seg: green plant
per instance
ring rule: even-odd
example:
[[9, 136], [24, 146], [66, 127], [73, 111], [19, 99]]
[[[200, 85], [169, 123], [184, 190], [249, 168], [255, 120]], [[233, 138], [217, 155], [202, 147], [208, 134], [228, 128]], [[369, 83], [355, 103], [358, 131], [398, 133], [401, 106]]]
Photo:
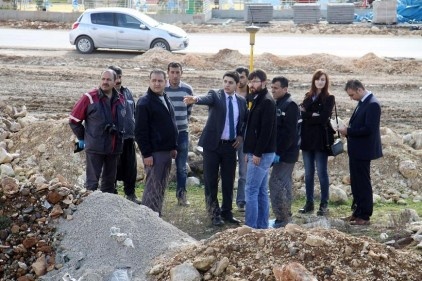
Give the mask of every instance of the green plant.
[[2, 230], [8, 228], [10, 226], [11, 222], [10, 218], [5, 216], [0, 216], [0, 230]]

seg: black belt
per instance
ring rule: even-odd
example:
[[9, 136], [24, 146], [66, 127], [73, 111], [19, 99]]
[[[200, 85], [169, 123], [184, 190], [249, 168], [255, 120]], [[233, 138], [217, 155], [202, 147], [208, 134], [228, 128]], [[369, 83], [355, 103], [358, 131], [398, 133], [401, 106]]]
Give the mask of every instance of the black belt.
[[237, 139], [231, 140], [227, 140], [221, 139], [220, 142], [222, 144], [233, 144], [236, 140]]

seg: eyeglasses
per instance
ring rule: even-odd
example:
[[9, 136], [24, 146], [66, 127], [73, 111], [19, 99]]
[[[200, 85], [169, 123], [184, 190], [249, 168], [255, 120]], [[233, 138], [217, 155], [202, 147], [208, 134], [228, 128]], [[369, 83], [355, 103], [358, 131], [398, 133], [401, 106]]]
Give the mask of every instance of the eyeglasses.
[[258, 80], [252, 80], [247, 82], [250, 84], [258, 83], [262, 83], [262, 81]]

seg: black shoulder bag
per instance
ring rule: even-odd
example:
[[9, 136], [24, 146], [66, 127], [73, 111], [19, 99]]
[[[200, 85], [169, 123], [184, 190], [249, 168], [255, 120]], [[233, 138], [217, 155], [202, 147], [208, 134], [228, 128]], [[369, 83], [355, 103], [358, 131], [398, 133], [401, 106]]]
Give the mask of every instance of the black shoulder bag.
[[[326, 142], [328, 154], [331, 156], [336, 156], [344, 152], [344, 145], [340, 137], [340, 133], [337, 131], [338, 138], [333, 142], [331, 144], [329, 141], [329, 131], [333, 131], [330, 122], [327, 124], [326, 131]], [[335, 107], [335, 113], [337, 128], [338, 126], [338, 117], [337, 112], [336, 103], [334, 103]], [[329, 129], [328, 127], [329, 125]]]

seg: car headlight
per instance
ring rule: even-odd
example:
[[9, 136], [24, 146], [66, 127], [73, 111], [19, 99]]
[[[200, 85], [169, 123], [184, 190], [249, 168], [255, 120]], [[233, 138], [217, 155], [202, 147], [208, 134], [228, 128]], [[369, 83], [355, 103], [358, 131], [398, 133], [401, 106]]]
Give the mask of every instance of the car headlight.
[[181, 35], [169, 32], [168, 33], [169, 35], [176, 38], [183, 38], [183, 36], [181, 36]]

